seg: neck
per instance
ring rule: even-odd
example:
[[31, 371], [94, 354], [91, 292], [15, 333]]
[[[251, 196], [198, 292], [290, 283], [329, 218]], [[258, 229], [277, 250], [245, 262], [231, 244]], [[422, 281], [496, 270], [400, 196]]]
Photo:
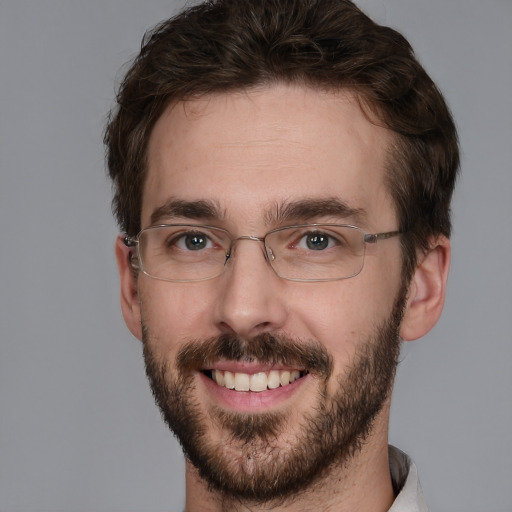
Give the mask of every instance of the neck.
[[[256, 512], [269, 511], [288, 512], [300, 510], [306, 512], [312, 511], [361, 512], [387, 512], [394, 501], [394, 496], [389, 468], [387, 437], [387, 411], [381, 411], [386, 418], [377, 418], [374, 430], [359, 452], [347, 461], [341, 461], [335, 465], [314, 485], [295, 495], [289, 500], [268, 503], [248, 503], [233, 500], [209, 489], [208, 483], [201, 478], [194, 467], [187, 460], [186, 479], [186, 512]], [[379, 429], [378, 425], [386, 425]]]

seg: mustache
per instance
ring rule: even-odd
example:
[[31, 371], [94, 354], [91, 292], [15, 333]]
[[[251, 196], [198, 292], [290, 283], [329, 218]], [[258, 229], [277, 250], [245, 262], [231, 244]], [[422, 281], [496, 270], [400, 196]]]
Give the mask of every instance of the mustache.
[[184, 373], [205, 369], [210, 364], [223, 359], [241, 362], [256, 362], [273, 365], [280, 364], [302, 368], [308, 371], [326, 379], [333, 373], [333, 358], [322, 345], [316, 341], [297, 341], [286, 336], [264, 333], [247, 340], [233, 334], [226, 334], [201, 340], [191, 340], [180, 350], [177, 356], [177, 369]]

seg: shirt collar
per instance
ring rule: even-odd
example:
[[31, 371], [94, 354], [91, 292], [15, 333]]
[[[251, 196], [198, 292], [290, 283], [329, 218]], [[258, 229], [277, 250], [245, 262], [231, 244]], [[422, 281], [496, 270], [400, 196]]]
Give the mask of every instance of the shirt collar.
[[418, 477], [417, 469], [415, 465], [409, 457], [405, 453], [390, 445], [389, 450], [389, 465], [394, 489], [397, 496], [389, 512], [428, 512]]

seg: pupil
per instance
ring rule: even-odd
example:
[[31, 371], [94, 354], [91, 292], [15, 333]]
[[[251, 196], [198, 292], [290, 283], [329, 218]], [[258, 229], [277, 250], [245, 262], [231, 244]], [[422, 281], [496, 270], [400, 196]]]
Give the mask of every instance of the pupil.
[[312, 234], [314, 235], [309, 235], [307, 238], [307, 245], [309, 249], [316, 250], [320, 250], [324, 249], [328, 247], [328, 238], [326, 235], [320, 234]]
[[195, 250], [202, 249], [206, 246], [206, 239], [204, 236], [200, 235], [190, 235], [186, 237], [185, 242], [187, 249], [191, 250]]

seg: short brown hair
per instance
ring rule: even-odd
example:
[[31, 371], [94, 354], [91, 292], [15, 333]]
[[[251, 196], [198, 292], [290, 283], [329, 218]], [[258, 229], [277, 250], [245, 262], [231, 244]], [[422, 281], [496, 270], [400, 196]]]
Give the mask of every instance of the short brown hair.
[[154, 125], [169, 103], [215, 92], [227, 92], [280, 82], [329, 89], [347, 88], [355, 92], [370, 117], [396, 133], [394, 145], [390, 149], [386, 182], [395, 205], [400, 230], [406, 233], [403, 239], [405, 270], [409, 275], [416, 262], [416, 248], [426, 249], [432, 236], [451, 235], [450, 203], [459, 164], [457, 134], [450, 112], [440, 92], [416, 59], [408, 41], [395, 30], [375, 23], [348, 0], [216, 0], [188, 8], [177, 16], [163, 22], [145, 35], [140, 53], [125, 76], [117, 95], [118, 106], [111, 111], [104, 138], [107, 149], [107, 164], [115, 189], [113, 209], [122, 230], [133, 236], [139, 231], [148, 142]]

